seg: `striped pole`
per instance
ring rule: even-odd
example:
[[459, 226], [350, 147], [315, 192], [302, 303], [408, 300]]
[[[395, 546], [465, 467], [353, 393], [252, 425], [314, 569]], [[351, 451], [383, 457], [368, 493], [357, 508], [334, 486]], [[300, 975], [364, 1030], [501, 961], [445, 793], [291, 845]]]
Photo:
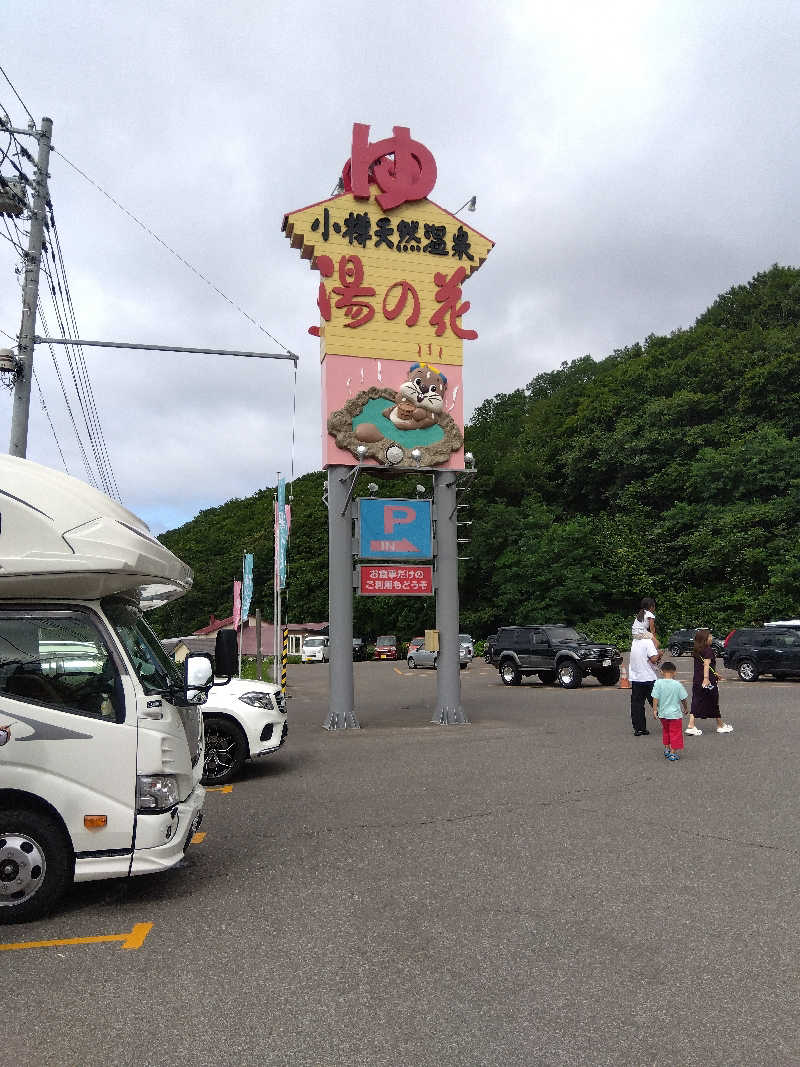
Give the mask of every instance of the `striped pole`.
[[288, 627], [284, 626], [282, 629], [282, 650], [281, 673], [281, 687], [284, 698], [286, 693], [287, 677], [288, 649]]

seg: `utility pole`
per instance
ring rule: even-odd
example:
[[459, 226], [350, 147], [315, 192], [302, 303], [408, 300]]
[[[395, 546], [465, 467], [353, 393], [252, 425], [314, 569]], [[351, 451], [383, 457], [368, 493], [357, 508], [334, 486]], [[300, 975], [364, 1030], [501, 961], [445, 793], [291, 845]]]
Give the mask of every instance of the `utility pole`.
[[48, 194], [47, 182], [52, 133], [52, 119], [43, 116], [38, 134], [38, 157], [34, 181], [29, 242], [26, 260], [23, 293], [23, 307], [18, 349], [21, 368], [15, 387], [12, 412], [9, 455], [23, 458], [26, 456], [33, 363], [40, 269]]

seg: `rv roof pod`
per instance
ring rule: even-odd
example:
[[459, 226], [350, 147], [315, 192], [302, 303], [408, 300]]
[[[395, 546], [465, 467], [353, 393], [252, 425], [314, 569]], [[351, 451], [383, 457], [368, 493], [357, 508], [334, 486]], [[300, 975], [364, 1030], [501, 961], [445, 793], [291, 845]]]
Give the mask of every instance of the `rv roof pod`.
[[0, 530], [2, 534], [2, 555], [0, 559], [0, 597], [42, 597], [96, 599], [119, 592], [137, 597], [144, 611], [185, 594], [192, 585], [192, 571], [151, 535], [145, 522], [107, 496], [75, 478], [24, 459], [0, 455]]

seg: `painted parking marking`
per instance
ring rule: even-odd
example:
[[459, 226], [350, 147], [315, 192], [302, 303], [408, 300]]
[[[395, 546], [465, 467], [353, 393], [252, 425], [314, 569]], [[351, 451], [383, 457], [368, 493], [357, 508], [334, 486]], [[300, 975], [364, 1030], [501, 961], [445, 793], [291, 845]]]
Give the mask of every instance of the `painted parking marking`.
[[234, 786], [229, 784], [228, 785], [217, 787], [206, 787], [206, 792], [219, 792], [225, 794], [232, 793]]
[[394, 672], [398, 674], [398, 675], [402, 675], [404, 673], [397, 668], [398, 667], [393, 667]]
[[135, 950], [140, 948], [153, 926], [153, 923], [136, 923], [129, 933], [61, 939], [0, 944], [0, 950], [12, 951], [25, 949], [70, 946], [102, 943], [121, 942], [122, 949]]
[[191, 840], [191, 844], [201, 844], [204, 840], [206, 836], [206, 831], [197, 831], [193, 836]]

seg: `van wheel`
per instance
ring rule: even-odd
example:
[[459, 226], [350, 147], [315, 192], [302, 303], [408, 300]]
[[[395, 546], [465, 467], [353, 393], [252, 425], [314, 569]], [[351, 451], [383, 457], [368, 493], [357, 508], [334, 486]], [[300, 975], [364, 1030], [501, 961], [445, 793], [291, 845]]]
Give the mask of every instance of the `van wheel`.
[[0, 925], [37, 919], [50, 912], [72, 881], [74, 859], [61, 827], [53, 818], [37, 811], [14, 809], [0, 814]]
[[559, 664], [556, 671], [558, 683], [564, 688], [571, 689], [580, 687], [582, 678], [581, 672], [576, 663], [571, 660], [566, 660]]
[[682, 647], [678, 645], [673, 645], [669, 647], [669, 651], [670, 655], [674, 658], [680, 658], [682, 654]]
[[241, 770], [248, 753], [247, 741], [241, 729], [233, 722], [223, 717], [212, 715], [204, 718], [205, 744], [205, 755], [203, 773], [201, 780], [203, 785], [215, 785], [227, 783]]
[[416, 666], [415, 659], [414, 661], [413, 657], [409, 657], [407, 661], [407, 665], [409, 669], [413, 670]]

